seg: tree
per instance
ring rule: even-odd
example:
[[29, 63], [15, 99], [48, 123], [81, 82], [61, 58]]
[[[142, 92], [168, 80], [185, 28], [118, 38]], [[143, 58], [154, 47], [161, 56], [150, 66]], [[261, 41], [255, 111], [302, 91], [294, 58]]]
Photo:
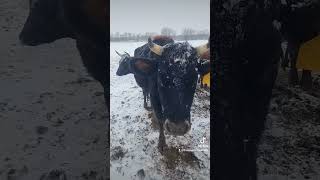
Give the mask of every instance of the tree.
[[190, 40], [191, 36], [194, 35], [195, 31], [193, 29], [189, 28], [184, 28], [182, 32], [182, 36], [184, 37], [184, 40], [188, 41], [186, 40]]
[[172, 37], [176, 35], [176, 32], [172, 29], [168, 27], [163, 27], [161, 30], [161, 35], [170, 36]]

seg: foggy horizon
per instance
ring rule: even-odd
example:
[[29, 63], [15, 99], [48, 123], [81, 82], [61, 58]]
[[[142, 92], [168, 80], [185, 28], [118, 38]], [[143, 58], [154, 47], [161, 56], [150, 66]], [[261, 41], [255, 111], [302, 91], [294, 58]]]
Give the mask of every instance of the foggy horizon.
[[110, 5], [110, 34], [118, 32], [121, 34], [127, 32], [137, 34], [142, 34], [149, 32], [160, 33], [162, 28], [167, 27], [173, 29], [177, 34], [181, 34], [184, 28], [190, 28], [196, 31], [201, 31], [205, 30], [210, 31], [210, 0], [176, 0], [172, 1], [168, 0], [157, 1], [153, 0], [111, 0]]

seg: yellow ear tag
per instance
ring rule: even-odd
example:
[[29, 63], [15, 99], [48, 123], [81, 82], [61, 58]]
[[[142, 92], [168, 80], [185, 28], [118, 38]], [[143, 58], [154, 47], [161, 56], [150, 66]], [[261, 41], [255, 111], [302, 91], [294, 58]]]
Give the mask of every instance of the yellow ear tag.
[[210, 87], [210, 73], [208, 73], [204, 75], [202, 79], [202, 85], [205, 86]]

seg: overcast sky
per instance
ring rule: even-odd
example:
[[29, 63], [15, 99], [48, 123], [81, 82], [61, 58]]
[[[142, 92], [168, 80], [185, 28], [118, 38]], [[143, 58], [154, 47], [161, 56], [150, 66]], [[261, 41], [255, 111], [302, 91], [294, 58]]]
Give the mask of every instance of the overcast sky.
[[183, 28], [187, 27], [192, 28], [195, 30], [201, 30], [210, 29], [210, 8], [209, 4], [210, 0], [111, 0], [110, 5], [111, 12], [110, 13], [110, 17], [111, 33], [119, 32], [122, 33], [124, 32], [137, 33], [153, 32], [160, 33], [162, 27], [169, 27], [177, 31], [177, 34], [180, 34]]

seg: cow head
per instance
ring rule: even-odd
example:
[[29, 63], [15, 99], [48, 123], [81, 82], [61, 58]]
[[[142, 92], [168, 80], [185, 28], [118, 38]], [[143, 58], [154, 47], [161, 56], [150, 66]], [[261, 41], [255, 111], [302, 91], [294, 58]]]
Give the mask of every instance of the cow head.
[[116, 52], [120, 57], [119, 66], [117, 72], [115, 73], [119, 76], [127, 75], [127, 74], [131, 73], [130, 67], [130, 63], [129, 63], [131, 58], [129, 54], [130, 53], [125, 52], [124, 54], [120, 54], [120, 53], [116, 51]]
[[[188, 132], [191, 127], [190, 116], [190, 112], [196, 87], [199, 72], [208, 73], [210, 64], [206, 62], [201, 63], [200, 58], [201, 54], [207, 52], [208, 48], [207, 45], [200, 46], [196, 48], [192, 47], [188, 42], [178, 43], [171, 43], [161, 46], [154, 43], [150, 37], [148, 43], [150, 50], [159, 57], [154, 59], [142, 58], [132, 58], [130, 61], [130, 70], [136, 75], [144, 76], [148, 77], [155, 78], [154, 82], [157, 88], [150, 91], [157, 91], [158, 101], [160, 102], [154, 102], [155, 100], [151, 98], [151, 101], [153, 108], [161, 108], [153, 110], [161, 112], [162, 116], [159, 120], [165, 120], [164, 125], [165, 128], [168, 133], [176, 135], [182, 135]], [[161, 104], [161, 106], [157, 106], [156, 104]]]
[[69, 37], [73, 37], [73, 33], [69, 29], [64, 21], [64, 14], [62, 5], [60, 0], [30, 0], [30, 9], [29, 14], [22, 30], [19, 36], [19, 38], [23, 44], [29, 45], [33, 46], [45, 43], [49, 43], [61, 38]]

